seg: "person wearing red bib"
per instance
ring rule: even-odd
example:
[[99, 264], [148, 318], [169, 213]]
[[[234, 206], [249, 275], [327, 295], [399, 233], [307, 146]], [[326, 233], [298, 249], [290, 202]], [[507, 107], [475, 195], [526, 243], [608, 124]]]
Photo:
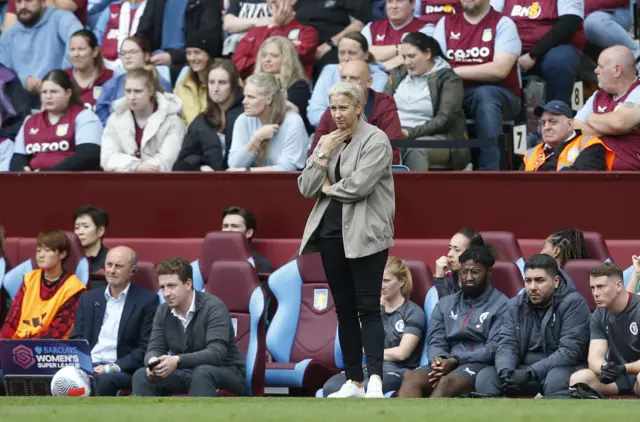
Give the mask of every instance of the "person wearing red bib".
[[91, 111], [84, 107], [78, 96], [77, 90], [69, 75], [64, 70], [53, 70], [44, 77], [40, 94], [43, 111], [30, 116], [26, 119], [15, 140], [15, 148], [10, 164], [10, 171], [89, 171], [99, 169], [100, 146], [102, 134], [102, 126], [97, 116]]
[[102, 86], [112, 78], [113, 72], [105, 67], [103, 58], [98, 43], [96, 36], [89, 30], [83, 29], [74, 33], [71, 38], [69, 45], [69, 51], [72, 67], [65, 70], [77, 87], [80, 100], [88, 109], [93, 110], [97, 101], [102, 93]]
[[0, 334], [0, 339], [31, 339], [35, 338], [56, 339], [64, 339], [68, 338], [73, 328], [75, 315], [80, 295], [86, 290], [85, 284], [73, 274], [66, 272], [63, 266], [71, 251], [71, 243], [66, 234], [60, 230], [45, 230], [38, 234], [36, 246], [36, 261], [39, 268], [29, 273], [25, 274], [23, 284], [13, 300]]

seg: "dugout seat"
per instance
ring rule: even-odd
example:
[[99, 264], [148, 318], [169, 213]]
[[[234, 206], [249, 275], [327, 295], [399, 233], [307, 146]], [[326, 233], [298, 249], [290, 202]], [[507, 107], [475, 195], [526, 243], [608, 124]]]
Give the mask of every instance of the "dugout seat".
[[300, 256], [277, 270], [269, 277], [268, 285], [278, 302], [278, 307], [271, 321], [266, 338], [266, 346], [274, 361], [266, 364], [266, 385], [270, 387], [286, 387], [299, 389], [303, 395], [314, 395], [332, 375], [338, 373], [343, 364], [337, 333], [337, 319], [332, 298], [319, 253]]
[[131, 282], [136, 285], [152, 291], [153, 293], [157, 293], [162, 303], [164, 300], [160, 290], [159, 282], [156, 273], [156, 267], [153, 263], [146, 261], [139, 261], [136, 266], [136, 270], [131, 278]]
[[[233, 324], [237, 346], [245, 358], [246, 364], [246, 388], [248, 396], [264, 396], [266, 351], [265, 340], [266, 329], [264, 316], [265, 312], [266, 295], [259, 282], [254, 268], [247, 260], [240, 261], [217, 261], [213, 263], [208, 279], [211, 281], [205, 285], [205, 291], [218, 297], [228, 308]], [[218, 396], [228, 396], [233, 394], [220, 389]]]
[[577, 290], [585, 299], [590, 310], [595, 311], [596, 307], [595, 301], [591, 292], [588, 273], [591, 268], [601, 263], [601, 261], [595, 260], [569, 260], [565, 266], [564, 271], [573, 281]]
[[[12, 300], [22, 285], [24, 275], [36, 269], [37, 265], [35, 260], [36, 238], [29, 238], [27, 239], [22, 239], [18, 247], [20, 249], [28, 248], [31, 258], [27, 259], [6, 273], [2, 284]], [[84, 250], [77, 236], [73, 232], [65, 231], [71, 243], [71, 251], [64, 264], [65, 271], [73, 273], [86, 285], [89, 281], [90, 275], [90, 265], [89, 261], [84, 255]]]
[[254, 264], [250, 247], [244, 235], [237, 232], [227, 232], [215, 231], [209, 233], [205, 236], [199, 258], [191, 263], [193, 274], [193, 287], [197, 290], [203, 290], [208, 280], [213, 263], [217, 261], [235, 261], [248, 260]]
[[491, 271], [490, 278], [490, 282], [492, 286], [503, 293], [509, 298], [515, 297], [524, 287], [524, 283], [522, 273], [515, 263], [508, 261], [496, 261], [496, 262]]
[[515, 263], [520, 271], [522, 276], [524, 276], [524, 258], [518, 241], [514, 233], [503, 231], [486, 231], [480, 232], [486, 244], [490, 244], [502, 255], [501, 260], [510, 261]]
[[607, 261], [611, 260], [611, 255], [608, 248], [606, 243], [603, 237], [600, 233], [596, 232], [583, 232], [585, 242], [587, 249], [589, 253], [589, 258], [593, 260], [603, 261]]

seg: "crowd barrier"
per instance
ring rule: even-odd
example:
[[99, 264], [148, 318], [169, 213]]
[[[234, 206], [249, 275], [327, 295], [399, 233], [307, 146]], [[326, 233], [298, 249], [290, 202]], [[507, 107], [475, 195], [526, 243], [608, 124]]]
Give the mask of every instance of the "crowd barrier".
[[[72, 229], [72, 215], [78, 207], [88, 204], [104, 207], [112, 218], [107, 237], [148, 238], [202, 238], [208, 231], [220, 229], [221, 211], [230, 205], [242, 206], [254, 212], [259, 222], [257, 233], [260, 238], [300, 238], [308, 215], [315, 201], [301, 197], [297, 187], [297, 173], [235, 174], [217, 173], [114, 174], [96, 173], [0, 174], [0, 189], [3, 199], [0, 208], [0, 220], [11, 237], [32, 237], [45, 228]], [[518, 238], [541, 238], [562, 227], [578, 227], [585, 231], [598, 231], [607, 239], [640, 239], [640, 230], [635, 223], [637, 211], [631, 199], [640, 183], [640, 173], [579, 173], [567, 172], [534, 174], [519, 172], [443, 172], [421, 173], [399, 172], [394, 174], [396, 195], [395, 237], [410, 239], [448, 238], [462, 226], [472, 226], [479, 230], [504, 230], [514, 232]]]

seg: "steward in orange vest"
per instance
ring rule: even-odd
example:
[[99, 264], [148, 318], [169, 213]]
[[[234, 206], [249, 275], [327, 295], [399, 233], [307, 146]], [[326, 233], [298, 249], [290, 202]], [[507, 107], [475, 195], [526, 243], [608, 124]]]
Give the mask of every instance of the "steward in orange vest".
[[535, 147], [528, 150], [523, 158], [525, 171], [556, 171], [571, 170], [584, 171], [611, 170], [615, 155], [599, 138], [581, 135], [577, 135], [573, 128], [573, 114], [569, 106], [560, 101], [552, 101], [544, 106], [536, 108], [535, 114], [542, 117], [543, 142]]
[[62, 266], [64, 261], [68, 257], [71, 250], [70, 242], [66, 234], [60, 230], [47, 230], [40, 233], [37, 240], [36, 261], [39, 268], [26, 274], [23, 279], [23, 284], [13, 300], [8, 314], [0, 333], [0, 339], [50, 338], [55, 339], [65, 339], [69, 337], [73, 327], [80, 294], [86, 290], [85, 285], [75, 275], [65, 272]]

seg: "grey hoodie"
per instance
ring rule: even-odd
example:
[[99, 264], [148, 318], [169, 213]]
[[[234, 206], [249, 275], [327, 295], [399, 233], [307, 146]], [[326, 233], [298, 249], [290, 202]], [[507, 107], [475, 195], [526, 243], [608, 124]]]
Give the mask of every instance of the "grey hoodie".
[[[574, 367], [584, 362], [587, 354], [589, 338], [589, 326], [590, 312], [586, 302], [582, 295], [577, 291], [573, 282], [562, 269], [560, 275], [561, 281], [558, 289], [553, 297], [551, 306], [542, 319], [540, 330], [543, 334], [542, 345], [546, 357], [533, 364], [531, 368], [542, 381], [552, 368], [565, 366]], [[526, 294], [522, 294], [509, 300], [508, 306], [505, 313], [501, 335], [496, 354], [495, 365], [498, 373], [504, 370], [514, 370], [523, 362], [528, 351], [531, 338], [532, 327], [538, 317], [536, 314], [537, 310], [531, 302]]]
[[462, 291], [441, 298], [434, 309], [429, 323], [428, 344], [428, 358], [432, 361], [436, 356], [457, 357], [460, 365], [468, 363], [481, 363], [489, 365], [493, 364], [495, 351], [498, 341], [503, 314], [507, 304], [508, 298], [502, 293], [490, 286], [480, 297], [473, 299], [464, 298]]

